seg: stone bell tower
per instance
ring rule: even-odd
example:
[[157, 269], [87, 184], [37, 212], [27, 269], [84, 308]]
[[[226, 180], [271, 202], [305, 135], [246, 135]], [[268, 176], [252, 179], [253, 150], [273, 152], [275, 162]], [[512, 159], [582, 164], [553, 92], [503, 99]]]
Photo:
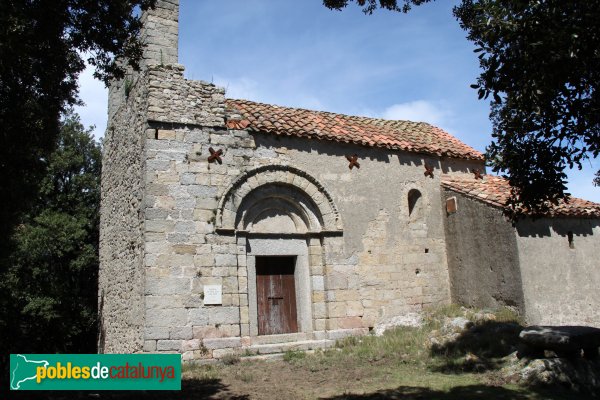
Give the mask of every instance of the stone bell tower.
[[143, 27], [141, 33], [141, 41], [146, 44], [143, 55], [143, 65], [150, 65], [156, 64], [161, 65], [178, 64], [178, 29], [179, 7], [179, 0], [158, 0], [154, 9], [146, 11], [142, 16]]
[[145, 279], [145, 205], [147, 201], [146, 164], [147, 138], [152, 107], [150, 103], [151, 81], [162, 81], [156, 70], [182, 71], [182, 67], [177, 65], [178, 57], [178, 28], [179, 0], [158, 0], [154, 9], [149, 9], [142, 14], [143, 27], [139, 36], [145, 45], [139, 71], [128, 70], [124, 79], [112, 81], [109, 88], [107, 131], [104, 138], [101, 195], [99, 295], [99, 352], [137, 352], [142, 350], [144, 337], [145, 305], [144, 295]]
[[109, 86], [108, 117], [109, 124], [117, 110], [129, 100], [134, 84], [138, 83], [140, 74], [144, 74], [149, 66], [164, 65], [174, 65], [178, 63], [178, 34], [179, 0], [157, 0], [154, 9], [147, 10], [141, 15], [142, 27], [140, 34], [140, 40], [145, 45], [140, 62], [140, 72], [129, 69], [124, 79], [112, 82]]

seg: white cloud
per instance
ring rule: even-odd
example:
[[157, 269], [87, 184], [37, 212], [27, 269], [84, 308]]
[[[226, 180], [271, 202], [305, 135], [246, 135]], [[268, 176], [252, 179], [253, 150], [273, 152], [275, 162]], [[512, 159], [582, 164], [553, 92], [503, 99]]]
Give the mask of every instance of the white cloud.
[[82, 123], [86, 128], [91, 125], [95, 125], [94, 136], [98, 139], [104, 136], [107, 122], [107, 106], [108, 92], [103, 83], [93, 77], [94, 68], [89, 66], [79, 75], [79, 96], [85, 105], [75, 107], [75, 111], [80, 115]]
[[321, 110], [325, 109], [324, 105], [318, 97], [306, 94], [302, 91], [297, 89], [284, 90], [278, 85], [271, 82], [264, 84], [256, 80], [247, 77], [227, 78], [217, 75], [212, 79], [216, 85], [226, 89], [226, 97], [233, 99], [241, 99], [285, 106]]
[[257, 100], [259, 85], [255, 80], [249, 78], [243, 77], [231, 79], [219, 76], [214, 76], [214, 83], [218, 86], [220, 86], [226, 89], [226, 98], [240, 99]]
[[381, 118], [396, 120], [406, 120], [418, 122], [427, 122], [437, 126], [443, 126], [448, 125], [453, 114], [449, 109], [440, 104], [438, 104], [424, 100], [417, 100], [410, 102], [395, 104], [386, 108], [381, 114]]

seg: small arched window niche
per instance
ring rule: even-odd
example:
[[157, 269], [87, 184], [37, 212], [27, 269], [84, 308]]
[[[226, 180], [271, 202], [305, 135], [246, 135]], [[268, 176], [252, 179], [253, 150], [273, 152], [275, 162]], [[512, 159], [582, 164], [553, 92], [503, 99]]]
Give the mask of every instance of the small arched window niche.
[[408, 204], [409, 218], [410, 222], [420, 221], [424, 217], [423, 202], [423, 197], [420, 191], [416, 189], [411, 189], [408, 193]]

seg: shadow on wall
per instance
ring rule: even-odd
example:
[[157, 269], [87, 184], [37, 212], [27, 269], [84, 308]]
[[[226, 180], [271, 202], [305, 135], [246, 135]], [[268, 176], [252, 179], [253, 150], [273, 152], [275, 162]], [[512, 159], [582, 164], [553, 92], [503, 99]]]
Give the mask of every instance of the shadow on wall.
[[314, 153], [340, 157], [340, 165], [347, 165], [346, 155], [358, 154], [359, 160], [374, 160], [390, 164], [392, 157], [397, 156], [399, 165], [405, 166], [424, 167], [425, 162], [434, 167], [434, 174], [455, 172], [470, 173], [471, 169], [481, 169], [484, 165], [479, 161], [457, 160], [445, 157], [440, 158], [434, 155], [422, 154], [377, 147], [368, 147], [325, 140], [290, 137], [283, 137], [275, 135], [260, 133], [251, 133], [257, 147], [272, 148], [279, 148], [285, 145], [289, 149], [307, 153]]
[[564, 237], [577, 236], [589, 236], [593, 235], [593, 230], [600, 226], [600, 221], [596, 219], [570, 218], [543, 218], [537, 219], [527, 218], [518, 221], [516, 227], [517, 232], [519, 237], [551, 237], [553, 232], [557, 235]]
[[257, 147], [274, 148], [279, 148], [283, 146], [301, 152], [323, 154], [331, 156], [340, 156], [340, 163], [347, 165], [349, 163], [344, 156], [355, 154], [359, 155], [359, 160], [366, 159], [389, 163], [391, 150], [384, 148], [376, 148], [337, 142], [328, 140], [310, 139], [294, 137], [284, 137], [277, 135], [251, 132]]
[[104, 290], [101, 290], [100, 300], [99, 302], [97, 319], [98, 327], [97, 350], [99, 354], [104, 353], [105, 343], [106, 337], [106, 333], [103, 321], [104, 321], [103, 317], [104, 297]]
[[472, 170], [478, 170], [483, 173], [487, 173], [486, 172], [485, 166], [482, 161], [455, 159], [444, 157], [441, 160], [441, 168], [443, 173], [445, 174], [458, 172], [463, 173], [467, 173], [472, 175]]

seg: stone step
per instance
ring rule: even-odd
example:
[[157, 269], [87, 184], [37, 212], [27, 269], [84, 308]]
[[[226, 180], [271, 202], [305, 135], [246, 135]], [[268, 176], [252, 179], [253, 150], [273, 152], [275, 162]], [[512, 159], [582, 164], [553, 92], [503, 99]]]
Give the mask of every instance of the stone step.
[[[261, 361], [273, 361], [282, 360], [285, 354], [281, 353], [273, 353], [271, 354], [265, 354], [250, 356], [244, 356], [240, 358], [241, 363], [242, 362], [249, 362], [258, 360]], [[307, 353], [311, 352], [313, 351], [307, 351]]]
[[309, 340], [293, 342], [266, 344], [260, 344], [252, 345], [246, 348], [249, 351], [256, 354], [265, 354], [284, 353], [288, 351], [303, 351], [327, 348], [331, 347], [335, 345], [335, 340]]
[[310, 335], [306, 333], [287, 333], [289, 334], [284, 334], [268, 335], [252, 337], [252, 345], [256, 345], [271, 344], [291, 342], [302, 341], [310, 340]]

